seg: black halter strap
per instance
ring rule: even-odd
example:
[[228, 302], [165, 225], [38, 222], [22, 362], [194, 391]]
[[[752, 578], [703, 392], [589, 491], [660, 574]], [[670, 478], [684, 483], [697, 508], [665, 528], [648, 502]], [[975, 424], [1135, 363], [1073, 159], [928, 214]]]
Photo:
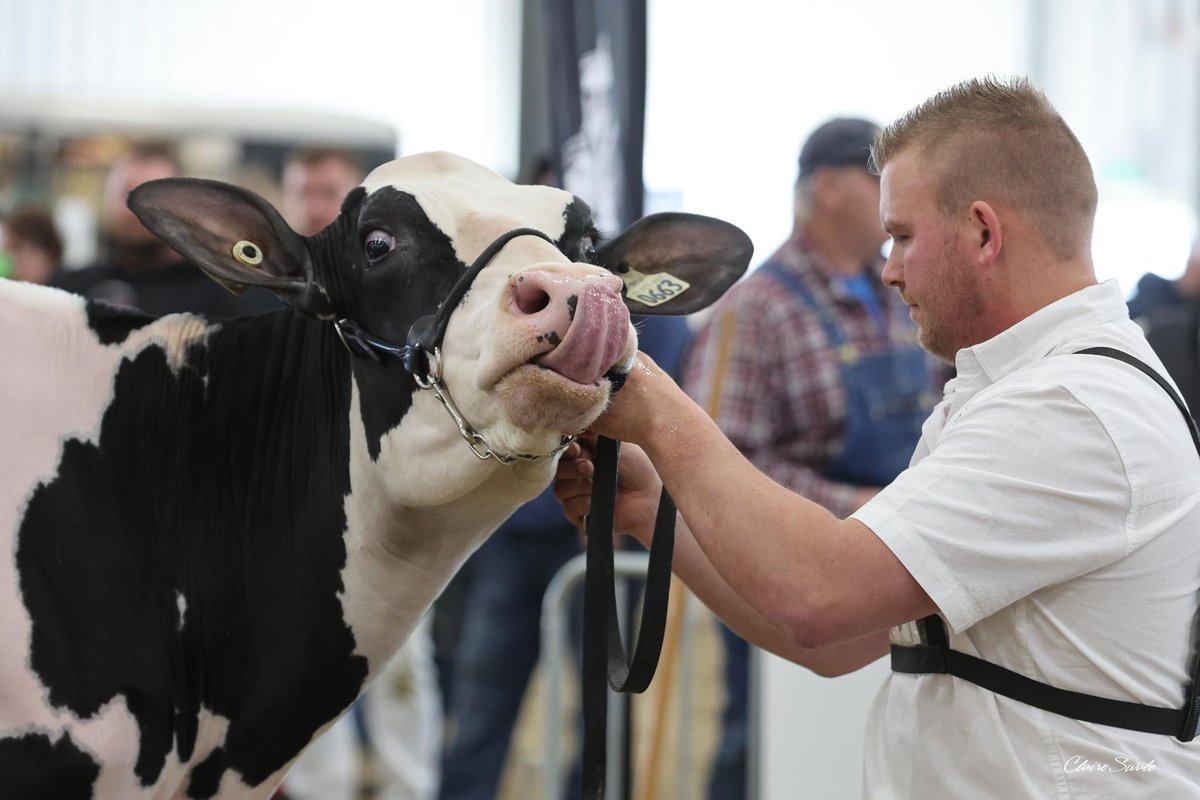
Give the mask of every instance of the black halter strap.
[[600, 800], [604, 797], [607, 759], [607, 686], [618, 692], [639, 693], [646, 691], [656, 670], [665, 633], [670, 585], [676, 507], [665, 486], [661, 495], [650, 549], [640, 625], [631, 661], [622, 643], [616, 606], [613, 554], [614, 511], [617, 486], [617, 465], [620, 442], [599, 436], [596, 447], [591, 508], [587, 520], [587, 564], [584, 587], [584, 621], [581, 700], [584, 722], [582, 769], [583, 799]]
[[[891, 667], [894, 672], [914, 674], [942, 673], [949, 674], [1004, 696], [1049, 712], [1084, 721], [1126, 729], [1173, 736], [1182, 742], [1189, 742], [1196, 736], [1200, 717], [1200, 639], [1194, 640], [1192, 665], [1185, 706], [1181, 709], [1166, 708], [1100, 697], [1053, 687], [977, 657], [950, 649], [944, 622], [935, 613], [918, 621], [924, 643], [919, 645], [891, 644]], [[1165, 379], [1142, 361], [1122, 351], [1106, 347], [1092, 347], [1075, 353], [1101, 356], [1115, 359], [1134, 367], [1148, 376], [1167, 392], [1186, 421], [1196, 450], [1200, 455], [1200, 433], [1195, 420], [1180, 397]]]

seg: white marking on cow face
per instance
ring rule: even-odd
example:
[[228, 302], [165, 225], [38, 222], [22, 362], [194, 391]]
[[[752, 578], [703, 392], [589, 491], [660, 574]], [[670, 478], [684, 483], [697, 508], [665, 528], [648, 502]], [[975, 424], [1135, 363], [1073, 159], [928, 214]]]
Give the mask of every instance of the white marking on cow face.
[[[496, 450], [510, 454], [551, 452], [563, 435], [581, 431], [602, 412], [610, 396], [610, 384], [605, 374], [614, 367], [627, 372], [636, 351], [636, 335], [620, 295], [622, 281], [600, 267], [574, 261], [547, 242], [531, 235], [511, 239], [478, 276], [451, 318], [442, 348], [444, 381], [463, 416]], [[431, 153], [402, 159], [380, 167], [363, 182], [369, 193], [388, 186], [413, 195], [430, 221], [449, 237], [459, 258], [468, 265], [500, 235], [517, 228], [533, 228], [564, 244], [587, 235], [587, 230], [568, 230], [568, 208], [575, 200], [571, 194], [545, 186], [517, 186], [478, 164], [444, 153]], [[447, 418], [437, 427], [454, 435], [455, 428]]]

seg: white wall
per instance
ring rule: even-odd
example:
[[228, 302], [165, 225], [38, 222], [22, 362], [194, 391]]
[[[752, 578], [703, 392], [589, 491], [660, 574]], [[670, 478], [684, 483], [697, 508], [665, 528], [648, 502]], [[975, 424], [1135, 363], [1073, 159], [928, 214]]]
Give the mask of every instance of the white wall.
[[1171, 278], [1182, 273], [1193, 234], [1200, 163], [1200, 3], [1169, 0], [1041, 0], [1037, 30], [1038, 79], [1080, 139], [1093, 164], [1101, 194], [1093, 253], [1100, 278], [1116, 277], [1128, 293], [1140, 274], [1150, 270]]
[[772, 0], [651, 0], [651, 60], [648, 96], [646, 178], [652, 190], [682, 184], [687, 210], [725, 218], [744, 228], [754, 241], [757, 259], [768, 256], [790, 232], [792, 191], [800, 143], [815, 126], [835, 115], [862, 115], [884, 123], [939, 89], [966, 78], [989, 72], [1000, 74], [1024, 73], [1028, 67], [1028, 4], [1023, 0], [1002, 0], [982, 6], [939, 0], [917, 3], [846, 0], [836, 3], [801, 2], [783, 3]]
[[267, 116], [279, 110], [319, 112], [382, 122], [398, 129], [404, 152], [449, 148], [509, 174], [516, 174], [517, 162], [519, 0], [458, 0], [442, 3], [415, 0], [137, 0], [0, 0], [0, 99], [11, 94], [49, 106], [64, 102], [113, 107], [162, 104], [165, 108], [201, 106], [225, 115]]

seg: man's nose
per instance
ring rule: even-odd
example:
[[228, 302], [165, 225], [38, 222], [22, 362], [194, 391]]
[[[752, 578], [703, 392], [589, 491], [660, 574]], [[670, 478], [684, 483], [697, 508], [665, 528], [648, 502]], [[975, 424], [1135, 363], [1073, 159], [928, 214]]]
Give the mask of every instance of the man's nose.
[[903, 273], [900, 258], [897, 253], [897, 247], [893, 244], [888, 253], [881, 275], [881, 279], [885, 285], [896, 287], [901, 286]]

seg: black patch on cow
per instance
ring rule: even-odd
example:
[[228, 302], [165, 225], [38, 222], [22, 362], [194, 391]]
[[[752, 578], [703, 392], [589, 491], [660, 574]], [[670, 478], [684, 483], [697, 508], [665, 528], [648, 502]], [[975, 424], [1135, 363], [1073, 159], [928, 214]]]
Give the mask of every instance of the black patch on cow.
[[567, 298], [566, 303], [568, 307], [568, 319], [573, 322], [578, 303], [578, 295], [572, 294]]
[[[136, 774], [144, 786], [156, 782], [173, 747], [184, 762], [193, 756], [201, 707], [230, 720], [222, 756], [210, 756], [196, 780], [203, 789], [229, 767], [251, 786], [264, 782], [306, 745], [315, 731], [352, 703], [368, 670], [342, 617], [340, 572], [345, 563], [343, 501], [349, 490], [349, 358], [330, 326], [284, 311], [228, 322], [187, 352], [185, 365], [173, 372], [162, 348], [151, 346], [121, 364], [114, 380], [114, 398], [103, 416], [98, 444], [67, 440], [56, 478], [33, 492], [21, 525], [16, 554], [20, 590], [32, 621], [30, 661], [55, 706], [86, 718], [117, 697], [124, 698], [140, 729]], [[186, 606], [180, 631], [180, 597]]]
[[103, 301], [88, 301], [85, 307], [86, 311], [87, 323], [102, 344], [107, 345], [118, 344], [124, 341], [130, 333], [154, 321], [156, 317], [137, 310], [114, 305]]
[[187, 796], [196, 800], [207, 800], [215, 795], [219, 788], [221, 779], [227, 767], [227, 760], [224, 748], [218, 747], [203, 761], [192, 769], [187, 789]]
[[101, 769], [94, 759], [75, 745], [69, 734], [64, 734], [54, 743], [46, 734], [27, 734], [21, 737], [0, 739], [0, 796], [8, 800], [89, 800], [92, 796], [92, 789]]
[[[397, 240], [393, 250], [360, 275], [363, 298], [370, 298], [369, 309], [364, 302], [361, 322], [366, 330], [383, 339], [401, 343], [406, 341], [409, 328], [419, 317], [435, 313], [467, 266], [457, 255], [450, 238], [430, 220], [414, 196], [391, 187], [385, 187], [372, 192], [359, 209], [357, 244], [361, 248], [364, 238], [373, 230], [384, 229]], [[397, 361], [391, 360], [381, 365], [360, 359], [354, 363], [355, 376], [361, 389], [360, 402], [369, 453], [373, 461], [379, 458], [382, 436], [398, 426], [410, 407], [416, 383]]]

